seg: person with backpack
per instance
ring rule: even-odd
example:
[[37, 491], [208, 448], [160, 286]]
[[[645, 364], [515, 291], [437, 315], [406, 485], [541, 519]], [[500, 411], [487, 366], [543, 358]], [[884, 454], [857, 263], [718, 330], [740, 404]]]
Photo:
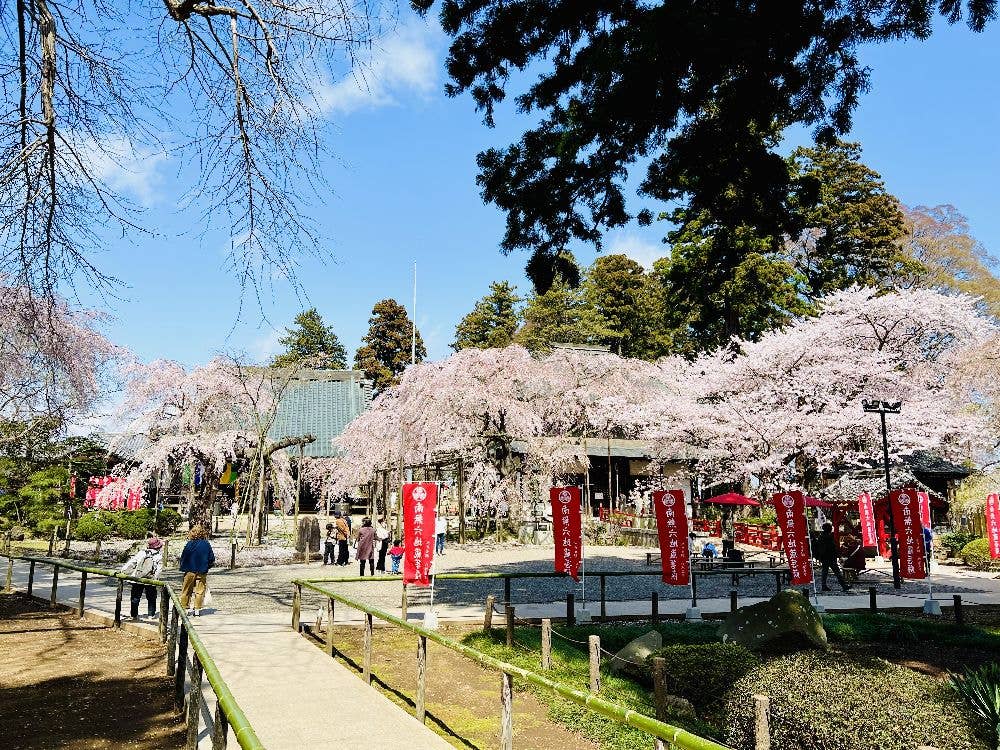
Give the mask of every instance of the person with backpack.
[[[124, 564], [120, 570], [125, 575], [137, 578], [158, 579], [162, 571], [162, 551], [163, 543], [159, 538], [153, 537], [148, 539], [146, 547], [138, 552]], [[149, 620], [157, 616], [157, 586], [134, 582], [131, 584], [130, 605], [130, 614], [133, 621], [139, 621], [139, 606], [144, 594], [147, 601], [147, 611]]]
[[[208, 539], [208, 534], [205, 528], [200, 525], [195, 525], [189, 532], [188, 536], [189, 540], [182, 551], [179, 563], [179, 568], [184, 574], [180, 598], [183, 607], [188, 610], [189, 615], [200, 616], [207, 586], [207, 571], [215, 562], [214, 552]], [[193, 609], [188, 606], [193, 593], [195, 600]]]

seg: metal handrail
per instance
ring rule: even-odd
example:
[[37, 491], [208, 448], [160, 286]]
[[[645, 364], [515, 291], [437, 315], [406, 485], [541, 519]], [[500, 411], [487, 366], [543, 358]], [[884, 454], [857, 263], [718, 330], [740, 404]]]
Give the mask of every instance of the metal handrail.
[[161, 580], [129, 576], [118, 571], [74, 564], [58, 559], [44, 557], [8, 555], [9, 560], [21, 560], [31, 563], [47, 564], [58, 568], [131, 582], [155, 586], [166, 591], [198, 661], [204, 671], [204, 675], [213, 689], [218, 703], [240, 747], [244, 750], [264, 750], [264, 746], [254, 731], [248, 719], [237, 702], [196, 630], [191, 624], [179, 596], [170, 584]]
[[[725, 746], [675, 726], [600, 698], [592, 693], [575, 689], [534, 672], [494, 658], [451, 639], [434, 630], [429, 630], [354, 599], [321, 587], [308, 580], [294, 578], [293, 585], [308, 589], [386, 622], [399, 626], [463, 655], [482, 666], [494, 669], [545, 689], [621, 724], [625, 724], [645, 732], [684, 750], [730, 750]], [[553, 574], [522, 574], [531, 577]], [[492, 574], [480, 574], [484, 577], [497, 577]]]

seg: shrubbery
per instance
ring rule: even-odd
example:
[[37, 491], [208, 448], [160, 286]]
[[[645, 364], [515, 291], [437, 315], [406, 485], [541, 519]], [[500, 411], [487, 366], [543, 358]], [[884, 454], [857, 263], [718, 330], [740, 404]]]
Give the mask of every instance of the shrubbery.
[[159, 513], [155, 523], [155, 529], [157, 534], [161, 536], [168, 536], [174, 533], [183, 520], [181, 515], [175, 510], [168, 508], [163, 508]]
[[977, 538], [975, 534], [964, 532], [951, 532], [940, 535], [939, 542], [948, 557], [958, 557], [965, 546]]
[[760, 660], [749, 650], [738, 644], [707, 643], [688, 645], [670, 645], [655, 652], [648, 658], [663, 657], [666, 661], [668, 693], [687, 699], [700, 711], [718, 702], [723, 696], [725, 690], [759, 664]]
[[116, 534], [127, 539], [144, 539], [153, 526], [153, 512], [149, 509], [142, 508], [134, 511], [120, 511], [114, 514], [114, 525]]
[[977, 538], [965, 545], [961, 550], [960, 554], [965, 564], [975, 569], [983, 570], [988, 569], [992, 566], [993, 562], [990, 553], [990, 549], [989, 540], [985, 538]]
[[953, 690], [931, 678], [880, 659], [804, 652], [775, 658], [753, 669], [727, 693], [725, 706], [726, 742], [733, 747], [754, 747], [754, 694], [764, 694], [770, 697], [771, 750], [909, 750], [923, 744], [943, 750], [985, 750], [986, 745], [976, 737], [970, 715]]
[[106, 539], [111, 535], [112, 527], [110, 518], [106, 518], [109, 514], [102, 513], [98, 511], [86, 514], [81, 517], [77, 523], [75, 532], [76, 538], [85, 541], [94, 541]]

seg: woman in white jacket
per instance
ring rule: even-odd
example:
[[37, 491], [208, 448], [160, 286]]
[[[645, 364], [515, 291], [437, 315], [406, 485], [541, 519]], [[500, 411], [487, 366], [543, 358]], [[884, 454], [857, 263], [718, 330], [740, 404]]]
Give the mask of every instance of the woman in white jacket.
[[[139, 551], [121, 567], [121, 572], [126, 575], [138, 578], [158, 579], [162, 570], [162, 551], [163, 543], [159, 538], [153, 537], [148, 540], [146, 548]], [[147, 601], [147, 610], [149, 619], [156, 617], [157, 586], [138, 583], [132, 583], [130, 600], [131, 606], [131, 618], [135, 621], [139, 620], [138, 608], [144, 594]]]

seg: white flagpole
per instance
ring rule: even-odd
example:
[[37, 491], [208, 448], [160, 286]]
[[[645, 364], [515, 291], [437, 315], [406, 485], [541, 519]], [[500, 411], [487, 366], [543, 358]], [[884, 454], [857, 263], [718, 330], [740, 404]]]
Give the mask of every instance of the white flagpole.
[[582, 582], [582, 590], [583, 610], [587, 610], [586, 603], [586, 583], [585, 560], [585, 534], [582, 521], [583, 515], [582, 502], [583, 504], [583, 493], [582, 486], [580, 495], [581, 499], [581, 506], [580, 510], [581, 518], [581, 527], [580, 531], [581, 535], [580, 543], [581, 547], [581, 560]]
[[417, 285], [417, 268], [415, 260], [413, 266], [413, 299], [411, 321], [411, 364], [416, 365], [416, 329]]

